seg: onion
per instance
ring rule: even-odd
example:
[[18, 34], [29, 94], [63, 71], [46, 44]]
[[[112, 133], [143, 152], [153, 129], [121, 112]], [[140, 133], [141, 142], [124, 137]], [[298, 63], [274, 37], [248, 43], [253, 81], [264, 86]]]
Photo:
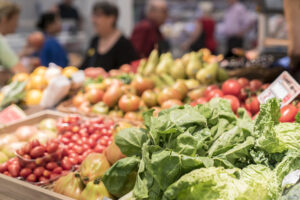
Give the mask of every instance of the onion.
[[8, 158], [11, 158], [15, 156], [15, 151], [23, 147], [26, 143], [27, 142], [16, 142], [8, 144], [3, 147], [2, 152], [8, 156]]
[[35, 140], [36, 139], [42, 144], [46, 144], [47, 141], [51, 139], [53, 139], [57, 137], [57, 134], [53, 132], [49, 131], [38, 131], [37, 134], [33, 135], [35, 136], [31, 138], [31, 140]]
[[13, 134], [3, 134], [5, 135], [1, 135], [0, 138], [0, 149], [1, 149], [6, 145], [10, 143], [16, 142], [18, 141], [17, 137]]
[[53, 132], [56, 132], [56, 120], [49, 118], [42, 120], [39, 124], [38, 128], [41, 130], [45, 130]]
[[20, 141], [27, 141], [37, 133], [37, 128], [33, 126], [23, 126], [17, 129], [15, 134]]

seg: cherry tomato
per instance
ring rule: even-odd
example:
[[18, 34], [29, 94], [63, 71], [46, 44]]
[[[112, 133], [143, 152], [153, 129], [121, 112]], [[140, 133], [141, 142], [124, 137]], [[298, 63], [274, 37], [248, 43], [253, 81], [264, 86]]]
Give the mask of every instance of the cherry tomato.
[[25, 167], [31, 169], [31, 170], [35, 169], [36, 165], [35, 162], [31, 162], [27, 164], [26, 163]]
[[71, 138], [73, 134], [71, 131], [66, 131], [68, 132], [65, 132], [63, 136], [69, 138]]
[[70, 139], [66, 137], [63, 137], [61, 140], [62, 143], [66, 145], [68, 145], [70, 143]]
[[94, 148], [96, 144], [96, 140], [92, 138], [90, 138], [88, 139], [88, 143], [90, 147], [90, 148]]
[[34, 174], [31, 174], [27, 176], [26, 181], [31, 182], [36, 182], [37, 178]]
[[56, 142], [49, 142], [47, 145], [46, 149], [48, 153], [53, 153], [58, 150], [59, 144]]
[[49, 179], [44, 177], [40, 177], [39, 180], [39, 182], [44, 183], [48, 183], [49, 181]]
[[53, 171], [53, 173], [57, 174], [61, 174], [63, 170], [62, 167], [56, 167]]
[[255, 92], [259, 90], [263, 84], [262, 83], [260, 80], [255, 79], [251, 81], [250, 80], [249, 87], [250, 85], [250, 90], [253, 92]]
[[108, 141], [104, 139], [100, 139], [99, 144], [101, 144], [101, 145], [106, 147], [107, 145], [108, 147]]
[[45, 169], [43, 168], [45, 167], [38, 167], [36, 168], [35, 168], [33, 172], [37, 177], [41, 177], [42, 176]]
[[30, 174], [32, 173], [32, 170], [28, 168], [23, 168], [20, 172], [20, 176], [24, 178], [25, 178]]
[[242, 87], [237, 80], [232, 79], [228, 79], [230, 80], [225, 81], [222, 86], [222, 90], [225, 95], [233, 95], [238, 97], [240, 94]]
[[51, 171], [57, 167], [58, 167], [57, 163], [53, 162], [50, 162], [46, 164], [46, 169]]
[[49, 178], [51, 174], [51, 172], [50, 171], [45, 169], [43, 172], [43, 176], [47, 178]]
[[8, 163], [6, 162], [1, 164], [0, 165], [0, 173], [4, 173], [3, 172], [8, 170]]
[[71, 165], [75, 165], [78, 164], [78, 160], [77, 157], [69, 157], [69, 161], [73, 164]]
[[62, 168], [65, 170], [70, 170], [72, 168], [72, 164], [68, 158], [64, 158], [61, 163]]
[[297, 115], [298, 111], [297, 107], [291, 104], [287, 105], [282, 108], [281, 109], [281, 116], [279, 120], [281, 122], [294, 122], [295, 120], [295, 116]]
[[73, 148], [74, 151], [78, 154], [82, 154], [83, 152], [83, 147], [78, 145], [74, 145]]
[[217, 89], [213, 89], [215, 90], [210, 91], [210, 93], [209, 93], [207, 98], [209, 99], [207, 100], [211, 100], [213, 98], [219, 97], [223, 97], [224, 95], [222, 91], [223, 90]]
[[94, 147], [94, 151], [98, 153], [102, 153], [105, 149], [107, 147], [100, 145], [102, 144], [97, 144], [95, 148]]
[[204, 92], [205, 97], [208, 97], [209, 93], [213, 90], [215, 89], [219, 89], [220, 88], [216, 85], [211, 85], [207, 87]]
[[237, 80], [238, 82], [241, 86], [243, 88], [249, 85], [249, 80], [246, 78], [242, 78], [244, 77], [240, 78]]
[[77, 142], [80, 138], [81, 137], [77, 134], [74, 134], [71, 138], [71, 139], [73, 142]]
[[239, 99], [235, 96], [231, 95], [225, 95], [223, 98], [228, 100], [230, 102], [232, 110], [236, 113], [239, 107], [240, 107], [240, 103]]
[[19, 176], [20, 170], [20, 165], [16, 164], [12, 164], [8, 166], [8, 172], [13, 176], [11, 177], [15, 177]]

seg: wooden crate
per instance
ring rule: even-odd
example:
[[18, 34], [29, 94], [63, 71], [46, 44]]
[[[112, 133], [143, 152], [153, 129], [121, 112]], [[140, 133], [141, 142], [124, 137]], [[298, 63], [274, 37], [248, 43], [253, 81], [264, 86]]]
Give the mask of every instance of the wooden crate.
[[[0, 200], [32, 200], [36, 199], [47, 200], [72, 200], [72, 198], [67, 197], [35, 185], [10, 177], [0, 174]], [[26, 125], [34, 125], [38, 124], [42, 120], [48, 118], [58, 119], [66, 114], [55, 111], [47, 110], [29, 116], [24, 119], [6, 125], [0, 129], [0, 134], [11, 133], [21, 126]]]

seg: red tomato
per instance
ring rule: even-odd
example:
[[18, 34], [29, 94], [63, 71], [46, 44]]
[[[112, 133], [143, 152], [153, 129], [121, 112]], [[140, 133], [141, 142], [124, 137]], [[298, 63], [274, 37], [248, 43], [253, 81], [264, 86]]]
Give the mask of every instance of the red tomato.
[[95, 104], [101, 101], [102, 101], [103, 95], [104, 97], [104, 92], [100, 89], [95, 88], [91, 88], [86, 94], [87, 98], [88, 99], [90, 103]]
[[210, 92], [207, 97], [209, 101], [210, 100], [213, 98], [219, 97], [223, 97], [224, 96], [224, 92], [223, 94], [222, 90], [218, 89], [215, 89], [211, 91]]
[[169, 99], [171, 100], [164, 101], [161, 107], [163, 108], [161, 109], [168, 109], [175, 106], [180, 106], [184, 104], [179, 100], [177, 99]]
[[233, 79], [228, 79], [230, 80], [225, 81], [222, 86], [222, 90], [225, 95], [233, 95], [238, 97], [240, 94], [242, 88], [238, 81]]
[[119, 99], [122, 95], [123, 91], [122, 93], [121, 87], [117, 86], [110, 86], [105, 93], [103, 97], [103, 102], [107, 105], [112, 108], [113, 107], [116, 105]]
[[105, 149], [107, 147], [100, 145], [102, 144], [97, 144], [95, 148], [94, 147], [94, 151], [98, 153], [102, 153]]
[[240, 78], [237, 80], [238, 82], [241, 86], [242, 87], [244, 88], [245, 87], [249, 85], [249, 80], [246, 78], [242, 78], [244, 77]]
[[204, 104], [208, 102], [207, 98], [206, 97], [202, 97], [200, 98], [199, 98], [196, 100], [190, 103], [191, 106], [195, 106], [199, 104]]
[[254, 115], [259, 112], [260, 105], [258, 100], [256, 96], [255, 97], [251, 97], [249, 98], [245, 101], [245, 105], [246, 109], [252, 113]]
[[295, 120], [295, 116], [297, 115], [298, 111], [297, 107], [291, 104], [288, 105], [283, 107], [280, 112], [281, 112], [281, 116], [279, 120], [281, 122], [294, 122]]
[[51, 174], [52, 173], [48, 170], [44, 170], [43, 172], [43, 176], [47, 178], [49, 178]]
[[216, 85], [211, 85], [207, 87], [204, 92], [205, 97], [208, 97], [209, 93], [213, 90], [215, 89], [219, 89], [220, 88]]
[[249, 87], [250, 85], [250, 90], [253, 92], [255, 92], [260, 89], [263, 84], [262, 83], [260, 80], [255, 79], [251, 81], [250, 80]]
[[165, 100], [166, 101], [170, 99], [176, 99], [181, 100], [182, 96], [181, 93], [173, 88], [166, 88], [162, 90], [158, 95], [158, 102], [161, 106]]
[[69, 157], [69, 161], [74, 165], [78, 164], [78, 159], [75, 157]]
[[96, 140], [92, 138], [89, 138], [88, 140], [88, 144], [90, 147], [91, 148], [95, 147], [96, 143]]
[[118, 103], [119, 106], [122, 111], [127, 112], [132, 112], [138, 110], [140, 102], [140, 98], [138, 96], [130, 94], [126, 94], [122, 96]]
[[78, 145], [74, 145], [73, 148], [74, 151], [78, 154], [82, 154], [83, 152], [83, 147]]
[[140, 95], [145, 91], [148, 89], [153, 89], [155, 85], [153, 81], [152, 80], [141, 76], [137, 76], [131, 83], [131, 86], [137, 90]]
[[239, 99], [243, 101], [247, 99], [248, 97], [248, 95], [247, 90], [249, 89], [245, 88], [242, 88], [239, 96]]
[[240, 107], [240, 103], [239, 99], [235, 96], [231, 95], [225, 95], [223, 98], [228, 100], [230, 102], [232, 110], [236, 113], [239, 107]]

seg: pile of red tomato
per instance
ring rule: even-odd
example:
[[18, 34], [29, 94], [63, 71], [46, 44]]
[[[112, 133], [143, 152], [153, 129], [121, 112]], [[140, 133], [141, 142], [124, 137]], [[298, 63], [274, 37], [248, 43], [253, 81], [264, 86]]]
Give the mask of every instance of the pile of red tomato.
[[236, 113], [238, 108], [241, 107], [245, 108], [251, 116], [255, 116], [259, 111], [259, 102], [257, 98], [257, 95], [264, 90], [270, 85], [268, 84], [264, 84], [259, 80], [253, 80], [249, 81], [248, 79], [244, 78], [240, 78], [238, 79], [230, 79], [224, 82], [221, 86], [215, 85], [208, 86], [204, 92], [204, 96], [192, 102], [191, 105], [194, 106], [198, 104], [203, 104], [216, 97], [223, 98], [229, 100], [231, 104], [232, 110]]

